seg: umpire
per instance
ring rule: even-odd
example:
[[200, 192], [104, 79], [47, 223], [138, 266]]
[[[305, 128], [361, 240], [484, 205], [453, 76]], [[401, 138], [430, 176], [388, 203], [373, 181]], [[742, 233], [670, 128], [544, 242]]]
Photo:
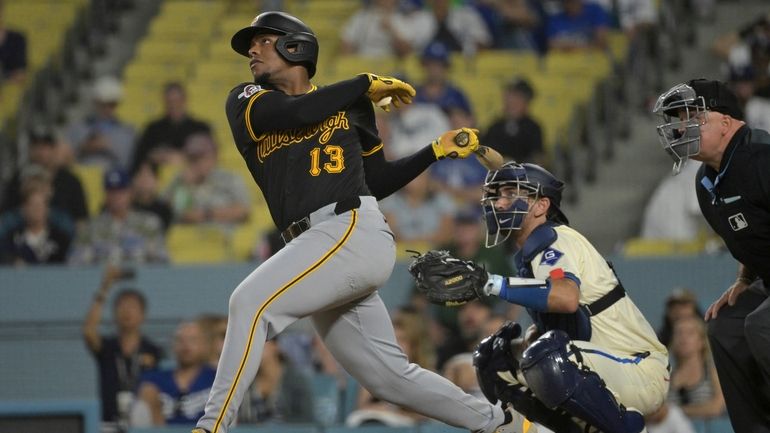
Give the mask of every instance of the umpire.
[[762, 130], [749, 128], [743, 120], [743, 114], [736, 97], [723, 82], [697, 79], [673, 87], [659, 97], [654, 110], [664, 120], [657, 128], [661, 144], [674, 161], [674, 174], [690, 159], [703, 162], [695, 178], [698, 201], [703, 215], [739, 263], [736, 281], [708, 309], [705, 315], [708, 325], [709, 339], [731, 422], [736, 432], [770, 433], [770, 301], [766, 288], [770, 283], [770, 134]]

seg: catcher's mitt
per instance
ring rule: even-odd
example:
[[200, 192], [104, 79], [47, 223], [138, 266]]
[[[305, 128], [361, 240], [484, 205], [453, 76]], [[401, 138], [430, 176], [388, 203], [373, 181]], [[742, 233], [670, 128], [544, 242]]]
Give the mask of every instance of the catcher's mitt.
[[478, 298], [483, 295], [483, 288], [488, 279], [488, 273], [484, 268], [470, 261], [464, 261], [453, 257], [446, 251], [431, 250], [424, 254], [415, 253], [415, 259], [409, 266], [409, 271], [415, 278], [418, 290], [425, 295], [428, 301], [435, 304], [447, 306], [458, 306]]

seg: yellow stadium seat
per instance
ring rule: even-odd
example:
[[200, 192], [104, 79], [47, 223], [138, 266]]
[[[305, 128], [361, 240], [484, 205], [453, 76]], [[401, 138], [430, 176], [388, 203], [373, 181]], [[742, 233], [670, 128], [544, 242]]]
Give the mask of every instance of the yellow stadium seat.
[[397, 59], [390, 57], [378, 57], [344, 56], [337, 59], [331, 67], [335, 77], [341, 77], [351, 78], [360, 73], [369, 72], [377, 74], [388, 75], [394, 73], [397, 69], [398, 64]]
[[71, 167], [72, 171], [79, 179], [83, 187], [87, 202], [89, 215], [94, 216], [98, 215], [104, 203], [103, 168], [96, 165], [84, 165], [76, 164]]
[[162, 85], [172, 81], [185, 81], [188, 75], [190, 67], [186, 64], [172, 63], [148, 63], [136, 61], [128, 65], [124, 73], [124, 83], [140, 82], [145, 83], [151, 81], [155, 81]]
[[461, 87], [470, 100], [474, 114], [476, 118], [478, 126], [485, 129], [502, 111], [502, 87], [503, 83], [499, 80], [478, 78], [474, 80], [457, 81], [456, 84]]
[[704, 251], [705, 243], [703, 239], [698, 239], [691, 241], [676, 241], [665, 239], [655, 239], [633, 238], [625, 242], [623, 249], [624, 255], [631, 257], [641, 257], [666, 256], [675, 255], [679, 256], [684, 255], [694, 255]]
[[167, 234], [167, 245], [171, 261], [176, 264], [209, 263], [221, 263], [232, 259], [231, 234], [226, 232], [226, 229], [217, 226], [199, 225], [186, 225], [176, 224], [171, 226]]
[[624, 63], [628, 56], [629, 44], [629, 40], [626, 34], [621, 31], [610, 31], [608, 41], [614, 62]]
[[8, 82], [9, 83], [0, 84], [0, 121], [8, 119], [14, 116], [17, 112], [22, 99], [24, 88], [22, 85]]
[[466, 70], [470, 67], [477, 77], [486, 78], [496, 78], [508, 81], [519, 75], [526, 76], [531, 76], [537, 74], [540, 68], [540, 61], [536, 54], [529, 52], [519, 52], [507, 50], [488, 50], [479, 52], [474, 58], [468, 59], [457, 55], [453, 56], [453, 69], [460, 73]]
[[595, 80], [600, 80], [608, 77], [611, 72], [611, 64], [608, 54], [602, 51], [581, 51], [579, 52], [552, 52], [545, 56], [545, 70], [550, 73], [559, 74], [565, 74], [569, 76], [581, 75], [590, 77]]
[[137, 53], [135, 59], [150, 63], [183, 63], [188, 64], [193, 63], [198, 60], [201, 55], [201, 42], [194, 40], [162, 40], [148, 39], [143, 42], [139, 48]]

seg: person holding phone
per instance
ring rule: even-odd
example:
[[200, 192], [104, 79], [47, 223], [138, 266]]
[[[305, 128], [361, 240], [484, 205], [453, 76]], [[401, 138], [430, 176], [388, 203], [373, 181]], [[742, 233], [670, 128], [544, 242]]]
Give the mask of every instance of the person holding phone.
[[127, 288], [116, 293], [113, 299], [113, 319], [116, 329], [116, 335], [102, 335], [99, 330], [104, 304], [113, 285], [117, 282], [134, 278], [134, 270], [108, 265], [104, 272], [101, 284], [92, 301], [83, 324], [82, 332], [87, 347], [97, 363], [102, 413], [102, 421], [112, 423], [120, 422], [122, 417], [128, 415], [128, 409], [133, 400], [138, 377], [143, 371], [155, 368], [162, 357], [162, 352], [159, 346], [142, 334], [141, 328], [145, 320], [146, 300], [143, 294], [137, 289]]

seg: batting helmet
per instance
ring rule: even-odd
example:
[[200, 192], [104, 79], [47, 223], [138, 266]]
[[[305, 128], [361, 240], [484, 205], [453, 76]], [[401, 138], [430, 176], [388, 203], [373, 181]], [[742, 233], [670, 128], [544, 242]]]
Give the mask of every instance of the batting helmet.
[[300, 64], [307, 69], [309, 77], [314, 77], [318, 56], [319, 46], [316, 36], [308, 26], [297, 18], [284, 12], [271, 11], [258, 14], [249, 26], [240, 30], [234, 34], [231, 40], [231, 46], [235, 51], [244, 56], [249, 57], [249, 51], [253, 37], [259, 34], [275, 34], [280, 36], [276, 42], [276, 50], [287, 62]]

